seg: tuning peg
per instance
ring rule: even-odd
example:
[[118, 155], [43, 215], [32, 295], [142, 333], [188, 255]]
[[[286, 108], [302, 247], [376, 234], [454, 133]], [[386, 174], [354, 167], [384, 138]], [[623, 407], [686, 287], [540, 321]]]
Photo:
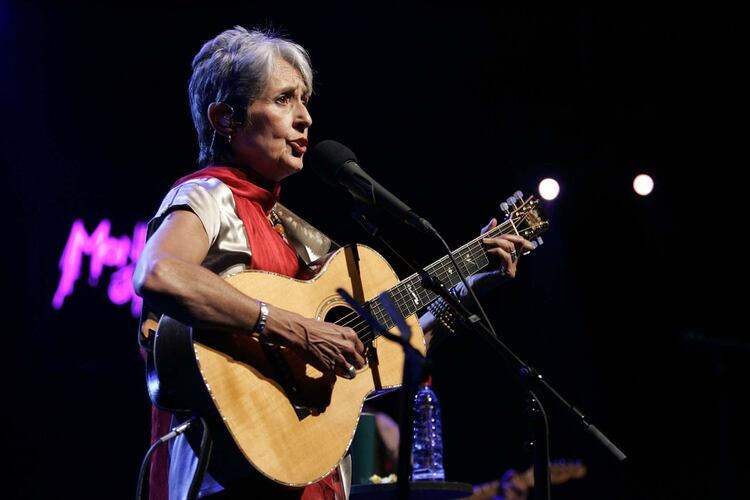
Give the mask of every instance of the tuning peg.
[[522, 192], [519, 190], [518, 190], [513, 193], [513, 194], [517, 199], [522, 201], [524, 197]]
[[536, 245], [536, 246], [540, 246], [540, 245], [544, 244], [544, 242], [541, 236], [539, 236], [535, 239]]
[[515, 197], [513, 196], [511, 196], [506, 200], [508, 204], [515, 207], [515, 205], [517, 201]]
[[500, 204], [500, 208], [503, 213], [504, 213], [506, 217], [509, 216], [510, 208], [509, 209], [509, 204], [506, 202], [501, 202]]

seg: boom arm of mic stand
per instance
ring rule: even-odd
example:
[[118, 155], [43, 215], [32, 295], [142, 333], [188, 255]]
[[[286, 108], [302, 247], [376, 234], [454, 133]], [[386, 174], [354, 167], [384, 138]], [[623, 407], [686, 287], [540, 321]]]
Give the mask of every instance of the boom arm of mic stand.
[[[548, 466], [549, 460], [547, 447], [548, 437], [548, 428], [542, 404], [531, 389], [533, 384], [543, 387], [552, 394], [579, 419], [586, 429], [590, 432], [620, 461], [626, 460], [626, 456], [602, 433], [594, 426], [587, 422], [584, 415], [569, 403], [543, 379], [539, 373], [522, 360], [496, 336], [490, 325], [486, 325], [455, 297], [446, 290], [443, 284], [439, 283], [424, 270], [419, 269], [393, 249], [378, 233], [378, 227], [371, 223], [367, 217], [368, 209], [357, 203], [357, 210], [351, 215], [372, 236], [378, 238], [421, 277], [423, 287], [432, 291], [447, 301], [450, 307], [458, 314], [465, 319], [470, 328], [493, 347], [525, 381], [530, 394], [530, 399], [536, 406], [542, 418], [534, 419], [539, 422], [536, 434], [545, 436], [543, 445], [534, 449], [542, 448], [542, 452], [547, 452], [546, 459], [536, 458], [536, 463], [545, 463], [546, 467], [535, 467], [535, 478], [537, 495], [543, 495], [543, 491], [549, 492], [550, 479]], [[470, 287], [469, 292], [473, 294]], [[477, 305], [481, 307], [477, 300]]]
[[[545, 412], [541, 403], [532, 390], [531, 386], [527, 383], [532, 426], [534, 438], [534, 466], [535, 497], [539, 500], [550, 500], [549, 450], [549, 430]], [[523, 368], [527, 366], [506, 346], [465, 305], [446, 289], [443, 283], [426, 273], [420, 273], [422, 278], [422, 285], [444, 299], [454, 311], [462, 316], [470, 328], [486, 341], [509, 363]]]
[[[368, 219], [368, 208], [355, 201], [357, 208], [352, 216], [370, 235], [380, 240], [396, 255], [421, 277], [424, 288], [431, 290], [446, 299], [453, 309], [457, 311], [470, 324], [478, 331], [482, 331], [487, 336], [500, 342], [489, 324], [484, 326], [478, 316], [470, 312], [465, 306], [446, 290], [443, 284], [436, 281], [424, 270], [417, 267], [402, 256], [383, 238], [379, 234], [379, 228]], [[529, 388], [530, 402], [533, 413], [532, 423], [536, 425], [534, 433], [536, 437], [534, 474], [536, 487], [536, 495], [539, 500], [548, 500], [550, 484], [549, 469], [548, 430], [545, 413], [540, 402]], [[399, 498], [406, 498], [404, 492], [409, 490], [402, 485], [401, 476], [406, 473], [401, 469], [403, 461], [399, 460]], [[500, 353], [508, 360], [508, 356], [514, 357], [517, 364], [523, 365], [522, 361], [516, 357], [506, 346]], [[401, 421], [405, 419], [404, 412], [411, 414], [411, 408], [402, 403], [402, 412]], [[405, 380], [402, 392], [414, 394], [416, 387], [407, 389]], [[461, 275], [465, 286], [469, 286]], [[403, 430], [401, 444], [404, 445]], [[433, 233], [443, 241], [438, 233]], [[481, 307], [475, 297], [476, 304]], [[405, 368], [404, 377], [408, 373]], [[469, 287], [468, 291], [474, 295]], [[407, 446], [406, 452], [410, 451]], [[456, 270], [460, 273], [458, 266]]]
[[[462, 316], [473, 331], [479, 333], [479, 337], [489, 343], [500, 355], [517, 368], [517, 372], [527, 383], [530, 389], [534, 385], [544, 388], [573, 413], [587, 430], [620, 461], [624, 461], [628, 457], [616, 446], [600, 431], [593, 425], [587, 422], [585, 415], [567, 401], [551, 386], [547, 382], [536, 369], [528, 365], [522, 360], [500, 340], [492, 334], [481, 321], [471, 320], [472, 313], [458, 300], [446, 290], [444, 285], [428, 275], [423, 274], [423, 286], [429, 289], [446, 300], [453, 310]], [[539, 400], [534, 395], [533, 397], [539, 405]]]
[[587, 421], [587, 417], [577, 408], [569, 403], [551, 386], [546, 381], [537, 370], [530, 366], [526, 366], [520, 370], [522, 377], [532, 381], [540, 386], [544, 387], [547, 391], [555, 396], [565, 407], [569, 409], [586, 429], [621, 462], [626, 460], [627, 456], [613, 443], [595, 426]]

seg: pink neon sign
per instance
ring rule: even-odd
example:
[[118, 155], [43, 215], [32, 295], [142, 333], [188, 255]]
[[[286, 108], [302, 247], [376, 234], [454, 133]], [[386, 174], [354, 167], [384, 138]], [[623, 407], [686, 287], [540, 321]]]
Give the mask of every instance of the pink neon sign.
[[97, 286], [105, 266], [117, 269], [109, 276], [108, 297], [115, 305], [123, 305], [130, 302], [132, 316], [139, 316], [143, 300], [135, 294], [132, 284], [132, 277], [135, 265], [145, 243], [147, 227], [145, 223], [140, 222], [135, 225], [132, 238], [126, 236], [114, 237], [110, 235], [111, 224], [109, 220], [103, 219], [90, 235], [87, 231], [81, 219], [74, 222], [59, 264], [61, 276], [57, 289], [53, 297], [52, 304], [55, 309], [60, 309], [66, 297], [73, 293], [74, 285], [81, 275], [83, 255], [90, 256], [88, 282], [91, 287]]

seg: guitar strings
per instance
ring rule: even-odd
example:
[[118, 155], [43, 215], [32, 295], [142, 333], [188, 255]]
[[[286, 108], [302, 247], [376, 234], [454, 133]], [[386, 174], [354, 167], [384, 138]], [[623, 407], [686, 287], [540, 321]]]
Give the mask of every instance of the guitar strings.
[[[435, 276], [442, 282], [451, 276], [452, 271], [448, 270], [453, 268], [446, 265], [447, 257], [437, 262], [433, 265], [427, 268], [440, 267], [436, 272], [429, 273]], [[400, 289], [398, 295], [392, 292], [403, 285], [398, 285], [388, 291], [393, 297], [395, 302], [400, 309], [405, 309], [407, 305], [411, 305], [414, 301]], [[355, 325], [351, 323], [360, 317], [353, 311], [334, 322], [343, 326], [348, 326], [355, 329], [361, 325], [365, 321], [361, 321]], [[484, 252], [479, 246], [475, 245], [469, 249], [473, 258], [485, 255]], [[415, 279], [417, 275], [414, 274], [401, 282], [402, 284]], [[481, 237], [492, 237], [494, 229]], [[423, 293], [428, 296], [433, 294], [423, 289]], [[458, 254], [458, 251], [453, 252]]]
[[[361, 319], [354, 311], [348, 315], [335, 322], [344, 326], [348, 326], [357, 331], [358, 335], [365, 333], [360, 337], [363, 342], [367, 342], [381, 335], [370, 330], [365, 320]], [[413, 314], [409, 308], [416, 304], [412, 297], [402, 289], [398, 289], [396, 294], [392, 291], [399, 287], [389, 290], [400, 312], [407, 311], [409, 315]], [[448, 270], [451, 267], [441, 266], [437, 272], [430, 273], [442, 281], [450, 277]], [[477, 247], [471, 250], [475, 257], [478, 255], [484, 255], [484, 251]], [[434, 294], [423, 289], [422, 292], [429, 299], [434, 298]], [[373, 312], [375, 316], [379, 315], [377, 310]], [[424, 300], [426, 304], [430, 300]], [[403, 281], [408, 283], [408, 280]], [[377, 306], [377, 303], [372, 304]]]
[[[455, 254], [459, 254], [465, 248], [470, 246], [469, 251], [472, 256], [487, 256], [480, 246], [474, 245], [482, 238], [489, 237], [493, 237], [497, 234], [509, 234], [514, 231], [517, 235], [517, 232], [509, 219], [499, 226], [481, 235], [453, 252]], [[343, 326], [348, 326], [355, 330], [359, 335], [363, 333], [372, 333], [359, 338], [364, 342], [368, 342], [381, 334], [372, 331], [368, 326], [365, 321], [360, 319], [356, 324], [352, 323], [360, 317], [353, 311], [350, 313], [334, 322]], [[409, 306], [415, 302], [403, 290], [399, 290], [398, 297], [393, 291], [400, 287], [405, 283], [414, 279], [418, 275], [414, 274], [401, 282], [401, 284], [388, 290], [394, 299], [394, 301], [399, 308], [409, 310], [404, 306]], [[428, 267], [428, 269], [440, 266], [438, 272], [430, 273], [436, 276], [442, 281], [449, 276], [446, 265], [447, 256], [439, 261]], [[431, 295], [431, 292], [424, 292]], [[509, 228], [509, 231], [503, 231]]]
[[[365, 323], [356, 313], [352, 311], [347, 315], [337, 320], [335, 323], [341, 326], [350, 327], [355, 330]], [[394, 301], [400, 309], [405, 309], [407, 305], [410, 306], [414, 301], [410, 298], [406, 298], [407, 296], [403, 291], [399, 291], [398, 296], [394, 297]], [[440, 270], [432, 274], [442, 281], [448, 278], [450, 274], [444, 265]], [[428, 296], [433, 294], [423, 289], [423, 294]], [[377, 317], [377, 312], [373, 314]], [[353, 322], [359, 320], [356, 324]], [[370, 339], [361, 339], [365, 341]]]
[[[496, 227], [463, 245], [452, 252], [455, 256], [468, 248], [469, 255], [473, 258], [480, 257], [487, 257], [481, 246], [476, 244], [482, 239], [507, 234], [519, 234], [512, 222], [511, 218]], [[353, 311], [333, 322], [338, 325], [352, 328], [363, 343], [369, 342], [382, 335], [372, 330], [364, 319]], [[406, 294], [402, 290], [398, 290], [399, 294], [393, 293], [405, 283], [415, 279], [419, 276], [415, 273], [387, 291], [392, 297], [400, 312], [409, 308], [412, 304], [416, 305], [413, 299]], [[435, 276], [442, 282], [453, 275], [447, 269], [452, 269], [447, 263], [449, 257], [445, 256], [426, 268], [429, 274]], [[433, 293], [422, 289], [428, 297]], [[440, 268], [434, 272], [429, 272], [436, 267]], [[526, 219], [525, 213], [521, 221]], [[377, 312], [372, 314], [377, 317]]]

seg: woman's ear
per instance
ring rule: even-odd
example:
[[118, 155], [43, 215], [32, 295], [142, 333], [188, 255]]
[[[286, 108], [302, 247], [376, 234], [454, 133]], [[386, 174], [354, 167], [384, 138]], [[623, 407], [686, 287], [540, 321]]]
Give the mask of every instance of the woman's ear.
[[217, 133], [225, 137], [229, 137], [232, 135], [234, 123], [233, 116], [233, 108], [229, 105], [223, 102], [213, 102], [209, 104], [207, 114], [210, 122]]

